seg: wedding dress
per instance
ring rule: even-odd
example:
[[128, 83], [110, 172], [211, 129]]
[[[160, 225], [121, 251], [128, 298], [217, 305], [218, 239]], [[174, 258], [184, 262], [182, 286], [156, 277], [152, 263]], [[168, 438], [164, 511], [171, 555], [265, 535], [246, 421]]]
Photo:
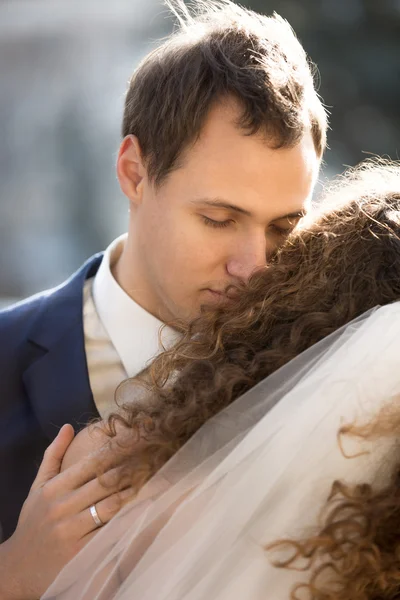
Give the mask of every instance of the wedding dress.
[[344, 453], [340, 450], [337, 434], [342, 424], [369, 421], [388, 403], [400, 403], [400, 302], [370, 311], [314, 346], [253, 388], [205, 424], [193, 437], [151, 480], [132, 503], [124, 508], [63, 570], [44, 596], [46, 600], [235, 600], [287, 600], [294, 584], [307, 580], [310, 573], [274, 567], [264, 545], [278, 539], [303, 537], [314, 530], [335, 479], [350, 483], [365, 482], [384, 485], [396, 457], [394, 440], [371, 442], [357, 438], [344, 440]]

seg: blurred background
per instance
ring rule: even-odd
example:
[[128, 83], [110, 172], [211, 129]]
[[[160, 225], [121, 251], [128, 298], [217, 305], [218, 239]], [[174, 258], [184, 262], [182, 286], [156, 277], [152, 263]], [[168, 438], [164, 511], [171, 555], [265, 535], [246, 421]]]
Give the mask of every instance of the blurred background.
[[[105, 248], [111, 240], [126, 229], [128, 204], [119, 189], [115, 174], [115, 161], [120, 139], [120, 125], [127, 82], [138, 61], [164, 36], [172, 30], [173, 22], [161, 0], [0, 0], [0, 306], [59, 283], [91, 255]], [[400, 140], [400, 0], [253, 0], [240, 3], [267, 14], [276, 11], [289, 21], [321, 73], [320, 93], [331, 113], [331, 129], [322, 180], [328, 179], [369, 155], [379, 154], [398, 159]]]

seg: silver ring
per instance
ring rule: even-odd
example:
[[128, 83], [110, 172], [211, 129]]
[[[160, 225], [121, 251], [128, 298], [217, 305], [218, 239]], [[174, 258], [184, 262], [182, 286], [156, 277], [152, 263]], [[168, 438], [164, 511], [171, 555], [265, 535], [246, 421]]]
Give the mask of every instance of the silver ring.
[[97, 528], [98, 527], [102, 527], [104, 524], [99, 517], [95, 505], [91, 505], [89, 509], [92, 517]]

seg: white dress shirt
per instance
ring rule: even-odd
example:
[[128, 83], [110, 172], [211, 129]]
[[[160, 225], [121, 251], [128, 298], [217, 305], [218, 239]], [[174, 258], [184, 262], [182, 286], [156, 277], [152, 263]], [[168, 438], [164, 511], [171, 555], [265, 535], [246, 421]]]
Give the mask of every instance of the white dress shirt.
[[119, 384], [129, 377], [133, 377], [148, 367], [154, 357], [162, 351], [161, 341], [165, 347], [170, 347], [177, 339], [178, 333], [165, 325], [160, 335], [160, 329], [164, 324], [144, 309], [125, 293], [114, 278], [111, 269], [121, 254], [126, 236], [121, 236], [108, 247], [95, 278], [87, 280], [84, 286], [83, 315], [85, 346], [89, 378], [95, 404], [103, 419], [118, 408], [115, 402], [115, 391]]

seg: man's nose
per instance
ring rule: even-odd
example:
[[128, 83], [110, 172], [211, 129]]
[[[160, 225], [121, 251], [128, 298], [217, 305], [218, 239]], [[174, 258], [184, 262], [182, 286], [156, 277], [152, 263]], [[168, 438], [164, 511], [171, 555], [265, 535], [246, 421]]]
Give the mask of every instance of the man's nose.
[[256, 239], [254, 238], [245, 243], [237, 246], [228, 261], [226, 266], [228, 274], [232, 277], [239, 279], [246, 282], [252, 274], [257, 270], [265, 266], [267, 258], [267, 247], [265, 236]]

